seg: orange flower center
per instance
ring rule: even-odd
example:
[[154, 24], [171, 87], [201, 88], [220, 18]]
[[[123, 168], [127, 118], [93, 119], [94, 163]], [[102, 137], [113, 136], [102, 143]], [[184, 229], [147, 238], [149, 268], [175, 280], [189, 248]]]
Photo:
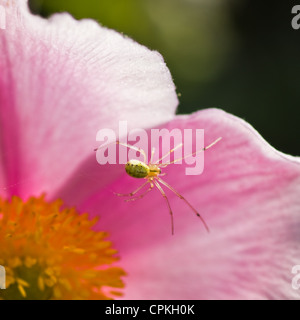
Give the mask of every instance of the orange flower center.
[[97, 220], [89, 220], [87, 214], [79, 215], [74, 208], [62, 208], [62, 200], [57, 200], [50, 203], [44, 200], [44, 196], [37, 198], [32, 197], [24, 203], [20, 198], [14, 196], [10, 201], [0, 199], [0, 265], [5, 268], [6, 289], [0, 290], [0, 299], [111, 299], [115, 296], [121, 295], [119, 289], [125, 287], [122, 278], [125, 274], [122, 268], [112, 266], [119, 259], [107, 238], [108, 234], [104, 232], [97, 232], [92, 229]]

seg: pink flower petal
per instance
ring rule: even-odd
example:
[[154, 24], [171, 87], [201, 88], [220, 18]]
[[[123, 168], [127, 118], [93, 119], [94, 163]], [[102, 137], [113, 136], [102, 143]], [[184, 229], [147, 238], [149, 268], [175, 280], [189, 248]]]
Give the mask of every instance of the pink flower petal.
[[27, 195], [46, 191], [52, 196], [61, 196], [67, 203], [101, 217], [99, 228], [110, 231], [112, 238], [122, 257], [121, 264], [129, 274], [125, 299], [184, 299], [299, 298], [299, 293], [291, 288], [291, 268], [299, 262], [300, 163], [299, 159], [281, 154], [271, 147], [246, 122], [217, 110], [206, 110], [190, 116], [180, 116], [163, 126], [170, 129], [204, 128], [206, 145], [222, 135], [223, 140], [205, 153], [205, 172], [200, 176], [185, 176], [185, 166], [172, 165], [165, 169], [168, 174], [165, 179], [198, 208], [210, 227], [211, 233], [207, 234], [201, 222], [184, 202], [167, 190], [174, 214], [175, 235], [171, 236], [170, 217], [165, 201], [156, 189], [143, 199], [132, 203], [125, 203], [111, 192], [130, 192], [142, 183], [125, 175], [123, 166], [98, 165], [92, 152], [97, 131], [104, 127], [116, 129], [118, 120], [128, 120], [129, 127], [150, 127], [172, 119], [177, 100], [171, 77], [160, 56], [110, 30], [100, 27], [92, 21], [77, 22], [66, 14], [56, 15], [48, 21], [31, 15], [28, 11], [25, 0], [0, 1], [0, 5], [5, 5], [7, 16], [7, 29], [0, 32], [0, 139], [1, 143], [0, 186], [11, 186], [7, 193]]
[[6, 12], [6, 30], [0, 30], [0, 116], [1, 158], [0, 162], [1, 186], [9, 186], [8, 193], [26, 195], [39, 194], [45, 190], [51, 196], [88, 156], [94, 160], [94, 150], [97, 130], [105, 127], [116, 128], [119, 120], [128, 120], [128, 127], [149, 127], [173, 118], [177, 102], [174, 84], [162, 58], [157, 52], [153, 52], [116, 32], [99, 26], [96, 22], [89, 20], [77, 21], [67, 14], [57, 14], [47, 20], [32, 15], [27, 8], [27, 1], [23, 0], [6, 1], [0, 0], [0, 5], [5, 6]]
[[112, 191], [125, 193], [133, 190], [142, 183], [120, 172], [119, 166], [98, 166], [98, 171], [111, 178], [91, 198], [81, 205], [81, 209], [100, 216], [99, 228], [110, 231], [112, 239], [121, 256], [121, 264], [129, 274], [125, 294], [125, 299], [262, 299], [299, 298], [299, 292], [292, 289], [291, 282], [294, 275], [291, 272], [292, 267], [300, 262], [299, 226], [300, 222], [300, 159], [280, 153], [267, 144], [252, 127], [242, 120], [218, 110], [208, 109], [189, 116], [179, 116], [162, 127], [170, 129], [205, 128], [205, 145], [209, 144], [219, 136], [224, 137], [218, 144], [205, 152], [205, 169], [201, 176], [185, 176], [185, 166], [171, 165], [163, 171], [168, 173], [164, 179], [174, 187], [196, 207], [205, 219], [211, 231], [208, 235], [201, 222], [184, 202], [166, 190], [173, 209], [175, 224], [175, 236], [171, 235], [170, 217], [165, 201], [156, 189], [139, 201], [124, 203], [121, 198], [114, 196]]

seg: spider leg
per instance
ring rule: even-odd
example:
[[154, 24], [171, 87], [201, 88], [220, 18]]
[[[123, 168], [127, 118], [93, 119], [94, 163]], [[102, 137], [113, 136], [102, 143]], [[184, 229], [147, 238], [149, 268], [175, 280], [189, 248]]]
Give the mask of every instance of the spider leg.
[[172, 191], [176, 195], [186, 203], [195, 213], [201, 220], [206, 230], [209, 232], [209, 229], [205, 221], [202, 217], [192, 205], [180, 194], [171, 186], [168, 183], [161, 179], [157, 177], [156, 180], [157, 178], [160, 182], [162, 184]]
[[155, 164], [157, 164], [163, 159], [167, 156], [172, 153], [179, 148], [182, 147], [183, 144], [181, 143], [179, 144], [172, 149], [167, 153], [155, 162]]
[[189, 157], [197, 154], [201, 152], [205, 151], [210, 148], [217, 143], [223, 138], [221, 137], [220, 137], [217, 139], [209, 145], [193, 153], [187, 155], [181, 158], [179, 158], [171, 162], [165, 163], [157, 164], [157, 166], [163, 168], [171, 164], [178, 162], [178, 161], [183, 160]]
[[127, 194], [115, 193], [114, 194], [118, 196], [126, 196], [130, 197], [134, 195], [139, 191], [150, 182], [148, 180], [140, 186], [135, 190], [132, 192]]
[[115, 142], [118, 144], [124, 146], [131, 149], [139, 152], [143, 155], [144, 159], [144, 163], [148, 162], [147, 161], [147, 157], [145, 151], [143, 149], [135, 147], [136, 146], [128, 145], [128, 144], [117, 141]]
[[157, 181], [158, 180], [153, 180], [153, 182], [162, 195], [165, 199], [168, 206], [171, 217], [171, 225], [172, 235], [174, 235], [174, 228], [173, 213], [168, 199], [167, 196], [162, 188]]
[[152, 149], [151, 156], [149, 164], [152, 164], [153, 159], [155, 151], [155, 150], [154, 146]]
[[154, 186], [153, 183], [149, 182], [150, 183], [150, 187], [142, 194], [138, 196], [134, 197], [124, 200], [126, 202], [135, 201], [135, 200], [143, 198], [146, 194], [152, 190]]
[[144, 158], [144, 162], [146, 163], [147, 161], [147, 157], [145, 151], [143, 149], [139, 148], [136, 147], [125, 143], [123, 143], [119, 141], [114, 141], [116, 142], [112, 142], [105, 145], [101, 145], [100, 147], [94, 149], [94, 151], [98, 151], [97, 150], [108, 146], [109, 145], [113, 144], [114, 143], [121, 145], [134, 150], [141, 153], [142, 154]]

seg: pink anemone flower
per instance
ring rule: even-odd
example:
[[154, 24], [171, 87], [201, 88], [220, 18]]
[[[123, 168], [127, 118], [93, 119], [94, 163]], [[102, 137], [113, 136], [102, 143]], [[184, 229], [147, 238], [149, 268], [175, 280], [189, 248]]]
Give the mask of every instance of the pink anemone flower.
[[189, 115], [182, 115], [159, 127], [167, 129], [205, 129], [205, 146], [221, 136], [222, 140], [205, 152], [204, 172], [200, 175], [185, 175], [186, 165], [171, 165], [162, 170], [167, 174], [163, 178], [190, 202], [202, 215], [211, 230], [207, 233], [201, 222], [184, 202], [162, 185], [167, 194], [174, 214], [175, 234], [171, 236], [170, 219], [168, 208], [160, 193], [154, 189], [142, 199], [125, 203], [119, 198], [115, 199], [112, 192], [129, 193], [142, 183], [120, 171], [119, 177], [112, 176], [116, 169], [113, 165], [99, 168], [100, 172], [105, 172], [106, 184], [82, 205], [77, 202], [77, 197], [66, 200], [85, 211], [95, 213], [100, 205], [102, 214], [99, 227], [111, 230], [111, 239], [122, 254], [122, 265], [128, 273], [125, 298], [131, 299], [296, 299], [300, 297], [298, 281], [299, 277], [295, 273], [300, 262], [299, 224], [300, 220], [300, 159], [286, 155], [275, 150], [246, 122], [219, 109], [208, 109]]
[[[78, 186], [82, 201], [105, 184], [105, 173], [101, 174], [93, 151], [96, 141], [97, 131], [105, 126], [115, 128], [119, 120], [126, 119], [129, 127], [150, 127], [173, 118], [178, 101], [171, 75], [159, 53], [153, 52], [116, 32], [105, 28], [90, 20], [77, 21], [67, 14], [56, 14], [48, 20], [30, 14], [26, 0], [0, 0], [1, 13], [5, 13], [5, 28], [0, 30], [0, 198], [0, 264], [6, 268], [6, 290], [0, 291], [0, 297], [5, 299], [16, 298], [36, 299], [43, 298], [108, 298], [119, 293], [106, 292], [106, 287], [119, 288], [123, 286], [123, 270], [114, 266], [119, 257], [108, 241], [106, 232], [96, 232], [91, 229], [96, 221], [89, 222], [86, 215], [78, 216], [78, 208], [67, 208], [65, 199], [74, 198], [70, 193], [69, 183], [75, 176], [78, 180], [88, 176], [89, 181], [82, 180], [82, 184]], [[84, 176], [80, 176], [80, 167], [87, 166]], [[97, 213], [102, 213], [99, 205]]]
[[[203, 110], [188, 116], [174, 116], [177, 100], [173, 83], [161, 56], [112, 31], [101, 27], [89, 20], [79, 22], [64, 13], [45, 20], [30, 14], [25, 0], [0, 1], [6, 13], [6, 30], [0, 30], [0, 139], [1, 145], [0, 182], [3, 187], [0, 192], [0, 262], [7, 270], [6, 289], [0, 292], [2, 298], [28, 298], [59, 299], [85, 298], [104, 299], [119, 296], [121, 288], [125, 299], [295, 299], [300, 296], [296, 288], [292, 268], [300, 263], [299, 222], [300, 160], [296, 158], [282, 154], [267, 144], [253, 128], [242, 120], [217, 109]], [[126, 204], [112, 192], [129, 193], [141, 183], [127, 176], [122, 165], [99, 165], [93, 152], [97, 130], [104, 128], [116, 129], [119, 120], [127, 120], [129, 128], [205, 129], [205, 145], [221, 136], [223, 140], [205, 152], [205, 168], [201, 175], [187, 176], [184, 172], [186, 165], [171, 165], [164, 169], [167, 174], [164, 179], [184, 196], [198, 209], [210, 228], [210, 233], [206, 232], [199, 220], [182, 200], [166, 190], [174, 213], [175, 235], [171, 235], [169, 213], [165, 201], [159, 192], [152, 191], [142, 199]], [[99, 221], [87, 219], [87, 215], [78, 213], [88, 213], [90, 217], [100, 217]]]

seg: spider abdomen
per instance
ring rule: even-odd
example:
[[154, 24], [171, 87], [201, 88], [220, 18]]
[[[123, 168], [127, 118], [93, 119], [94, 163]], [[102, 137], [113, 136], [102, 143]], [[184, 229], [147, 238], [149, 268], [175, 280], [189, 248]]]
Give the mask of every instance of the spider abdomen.
[[136, 160], [129, 160], [125, 166], [126, 173], [131, 176], [135, 178], [144, 178], [148, 176], [150, 171], [149, 167], [143, 162]]

